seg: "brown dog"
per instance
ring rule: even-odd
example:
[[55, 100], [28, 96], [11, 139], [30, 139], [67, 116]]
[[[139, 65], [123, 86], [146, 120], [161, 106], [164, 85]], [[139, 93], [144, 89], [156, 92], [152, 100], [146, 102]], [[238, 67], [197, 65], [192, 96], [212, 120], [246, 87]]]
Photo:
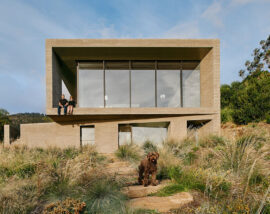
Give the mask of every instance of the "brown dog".
[[139, 176], [138, 180], [139, 184], [143, 184], [145, 187], [149, 185], [149, 176], [151, 173], [151, 184], [155, 186], [157, 185], [156, 177], [157, 171], [157, 160], [159, 157], [159, 153], [155, 152], [149, 152], [147, 156], [144, 160], [142, 160], [139, 166]]

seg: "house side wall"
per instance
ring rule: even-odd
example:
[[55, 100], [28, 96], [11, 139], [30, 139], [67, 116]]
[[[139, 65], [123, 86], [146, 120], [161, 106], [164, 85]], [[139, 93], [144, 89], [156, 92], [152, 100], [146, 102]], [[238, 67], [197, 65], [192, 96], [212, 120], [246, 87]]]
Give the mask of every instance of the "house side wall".
[[53, 122], [51, 123], [22, 124], [21, 127], [21, 133], [20, 144], [24, 144], [31, 148], [38, 147], [44, 148], [53, 147], [65, 148], [72, 147], [80, 148], [80, 125], [95, 125], [95, 145], [98, 152], [105, 153], [111, 153], [115, 152], [118, 148], [118, 128], [119, 124], [142, 123], [165, 122], [169, 122], [168, 133], [168, 139], [181, 140], [187, 136], [187, 120], [211, 120], [204, 128], [200, 130], [200, 133], [215, 133], [213, 127], [214, 122], [215, 124], [215, 115], [204, 115], [202, 116], [185, 116], [162, 118], [145, 119], [135, 120], [107, 121], [109, 122], [98, 122], [98, 121], [90, 123], [66, 124], [61, 124]]
[[62, 125], [52, 122], [54, 123], [45, 123], [25, 124], [21, 124], [21, 134], [20, 141], [21, 143], [26, 145], [31, 148], [36, 147], [44, 148], [55, 147], [63, 148], [70, 147], [79, 147], [80, 145], [80, 127], [77, 125]]

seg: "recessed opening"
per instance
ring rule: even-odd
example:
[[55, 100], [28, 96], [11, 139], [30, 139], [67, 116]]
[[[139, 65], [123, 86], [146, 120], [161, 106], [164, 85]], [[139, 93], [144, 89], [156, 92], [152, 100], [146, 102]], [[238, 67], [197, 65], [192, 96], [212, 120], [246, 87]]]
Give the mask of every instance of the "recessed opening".
[[196, 140], [204, 134], [208, 134], [209, 132], [209, 130], [204, 128], [206, 127], [206, 125], [212, 120], [191, 120], [187, 121], [187, 127], [188, 133], [187, 133], [189, 137], [195, 137]]
[[154, 122], [152, 123], [141, 123], [123, 124], [119, 125], [119, 146], [126, 144], [131, 142], [140, 146], [145, 142], [149, 140], [150, 141], [157, 145], [161, 145], [163, 141], [167, 139], [167, 137], [169, 122]]
[[94, 145], [95, 145], [95, 129], [94, 125], [90, 125], [86, 126], [80, 126], [80, 142], [81, 146]]

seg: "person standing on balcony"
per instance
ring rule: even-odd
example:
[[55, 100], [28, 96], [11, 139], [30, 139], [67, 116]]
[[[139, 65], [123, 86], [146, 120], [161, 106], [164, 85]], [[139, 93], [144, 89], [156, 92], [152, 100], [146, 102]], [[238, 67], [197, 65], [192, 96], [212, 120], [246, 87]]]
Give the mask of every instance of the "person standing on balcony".
[[64, 108], [64, 115], [68, 114], [67, 113], [67, 110], [68, 102], [65, 98], [65, 96], [63, 93], [60, 100], [59, 98], [58, 114], [59, 115], [61, 115], [61, 108]]
[[73, 109], [75, 106], [75, 101], [74, 101], [72, 96], [70, 96], [70, 101], [69, 99], [68, 106], [67, 113], [71, 115], [73, 114]]

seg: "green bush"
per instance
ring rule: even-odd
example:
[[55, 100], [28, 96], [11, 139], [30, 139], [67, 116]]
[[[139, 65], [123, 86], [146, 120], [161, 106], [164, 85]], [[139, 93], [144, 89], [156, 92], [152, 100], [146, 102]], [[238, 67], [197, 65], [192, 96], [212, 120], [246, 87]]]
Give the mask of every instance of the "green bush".
[[166, 166], [168, 167], [163, 167], [158, 171], [157, 178], [159, 180], [169, 179], [174, 180], [178, 179], [179, 175], [180, 177], [181, 172], [181, 168], [178, 166]]
[[227, 107], [223, 109], [221, 109], [221, 122], [224, 123], [229, 122], [233, 122], [232, 113], [233, 115], [233, 110]]
[[26, 164], [20, 165], [16, 168], [15, 168], [0, 166], [0, 178], [6, 178], [10, 177], [14, 175], [16, 175], [20, 178], [26, 178], [31, 177], [34, 173], [35, 175], [36, 166], [35, 164], [27, 163]]
[[266, 116], [266, 123], [269, 124], [270, 124], [270, 111]]

